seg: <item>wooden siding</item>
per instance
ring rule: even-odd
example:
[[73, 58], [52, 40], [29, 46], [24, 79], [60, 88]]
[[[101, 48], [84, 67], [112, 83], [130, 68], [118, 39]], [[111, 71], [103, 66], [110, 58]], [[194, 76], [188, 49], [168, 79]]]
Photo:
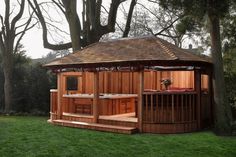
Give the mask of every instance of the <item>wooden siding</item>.
[[[99, 72], [99, 93], [109, 93], [132, 94], [138, 94], [138, 72], [128, 72], [124, 71], [122, 72], [114, 72], [107, 71], [103, 72]], [[189, 88], [194, 89], [194, 71], [159, 71], [145, 70], [144, 75], [144, 90], [164, 90], [164, 86], [161, 84], [161, 80], [166, 78], [171, 79], [172, 83], [169, 88]], [[64, 72], [62, 74], [63, 94], [72, 93], [87, 93], [92, 94], [93, 92], [94, 77], [92, 72]], [[78, 91], [67, 91], [66, 88], [65, 81], [67, 76], [77, 76], [79, 81], [78, 87]], [[208, 86], [208, 82], [204, 80], [206, 80], [205, 76], [201, 79], [204, 84], [204, 88]]]
[[57, 90], [53, 89], [51, 89], [50, 92], [50, 112], [55, 113], [57, 112]]
[[179, 133], [192, 132], [198, 130], [196, 129], [197, 127], [197, 123], [195, 122], [192, 122], [188, 123], [184, 123], [168, 124], [143, 124], [143, 132], [150, 133], [159, 133], [166, 134], [175, 133]]

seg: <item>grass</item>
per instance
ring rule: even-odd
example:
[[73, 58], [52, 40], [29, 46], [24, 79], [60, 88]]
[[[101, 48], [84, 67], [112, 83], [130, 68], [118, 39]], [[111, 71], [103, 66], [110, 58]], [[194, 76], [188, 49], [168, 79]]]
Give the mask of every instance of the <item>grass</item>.
[[236, 137], [220, 137], [216, 136], [211, 132], [204, 132], [170, 135], [148, 134], [124, 135], [120, 134], [106, 133], [102, 132], [56, 126], [46, 123], [47, 118], [37, 117], [22, 117], [0, 116], [0, 156], [3, 157], [47, 157], [74, 157], [114, 157], [128, 157], [132, 156], [139, 157], [185, 157], [236, 157]]

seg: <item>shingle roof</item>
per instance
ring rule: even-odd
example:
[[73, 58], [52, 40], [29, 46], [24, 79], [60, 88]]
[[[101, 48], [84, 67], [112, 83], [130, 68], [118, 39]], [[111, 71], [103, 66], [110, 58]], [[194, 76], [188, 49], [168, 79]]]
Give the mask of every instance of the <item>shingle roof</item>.
[[192, 53], [186, 50], [180, 48], [162, 39], [152, 36], [147, 37], [131, 38], [123, 38], [116, 40], [104, 41], [98, 42], [84, 48], [84, 49], [77, 51], [62, 58], [52, 61], [44, 66], [51, 68], [56, 67], [87, 67], [91, 66], [95, 67], [117, 65], [115, 66], [134, 64], [134, 63], [139, 64], [145, 65], [151, 63], [155, 65], [160, 65], [165, 64], [165, 65], [173, 63], [173, 64], [178, 63], [178, 64], [185, 63], [195, 63], [212, 64], [209, 58], [199, 56]]

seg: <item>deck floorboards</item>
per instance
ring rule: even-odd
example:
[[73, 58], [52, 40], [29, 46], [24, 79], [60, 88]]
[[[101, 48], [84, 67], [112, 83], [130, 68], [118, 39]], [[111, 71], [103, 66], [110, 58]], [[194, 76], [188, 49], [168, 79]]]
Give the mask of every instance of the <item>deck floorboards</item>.
[[102, 131], [118, 133], [128, 134], [132, 134], [138, 131], [136, 127], [132, 127], [120, 126], [110, 125], [95, 123], [90, 123], [74, 121], [66, 120], [54, 120], [50, 122], [54, 123], [52, 124], [56, 124], [58, 125], [72, 127], [88, 129]]

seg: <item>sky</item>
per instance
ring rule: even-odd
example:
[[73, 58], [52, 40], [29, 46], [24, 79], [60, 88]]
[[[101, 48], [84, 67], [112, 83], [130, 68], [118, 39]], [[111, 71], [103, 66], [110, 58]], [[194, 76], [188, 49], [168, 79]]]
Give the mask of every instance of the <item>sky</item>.
[[[35, 27], [26, 33], [21, 42], [23, 44], [24, 48], [26, 51], [26, 55], [31, 58], [33, 59], [40, 58], [43, 56], [46, 56], [51, 50], [43, 47], [42, 32], [41, 28], [38, 28], [41, 26], [37, 26]], [[46, 8], [46, 10], [50, 16], [56, 19], [58, 23], [58, 26], [64, 31], [69, 32], [68, 28], [68, 24], [65, 20], [65, 17], [62, 15], [61, 17], [58, 12], [54, 11], [56, 9], [50, 8]], [[62, 33], [56, 33], [55, 30], [53, 34], [54, 39], [53, 41], [51, 37], [50, 39], [50, 35], [48, 35], [50, 43], [54, 43], [52, 44], [58, 43], [62, 41], [67, 42], [69, 41], [69, 36], [68, 34], [64, 34], [61, 36], [59, 36], [57, 35]], [[4, 1], [0, 0], [0, 14], [4, 16]], [[103, 3], [107, 8], [110, 3], [110, 0], [104, 0]], [[79, 12], [81, 11], [81, 5], [80, 0], [78, 0], [78, 7], [77, 11]], [[119, 15], [122, 13], [118, 14], [118, 20], [122, 20], [123, 16]], [[187, 41], [187, 43], [185, 43], [185, 47], [189, 47], [187, 46], [192, 42]], [[17, 13], [18, 12], [17, 7], [16, 7], [14, 11]], [[15, 3], [16, 1], [17, 0], [12, 0], [12, 3]], [[25, 15], [27, 15], [27, 10], [26, 8]], [[48, 1], [46, 0], [41, 0], [40, 2], [44, 1]], [[130, 5], [125, 5], [125, 7], [128, 7]], [[45, 12], [44, 15], [46, 15]], [[78, 14], [81, 15], [80, 13]]]
[[46, 56], [51, 50], [47, 49], [43, 47], [42, 32], [40, 29], [36, 28], [33, 29], [28, 32], [27, 32], [22, 41], [22, 42], [24, 46], [25, 51], [26, 49], [26, 55], [33, 59], [40, 58], [43, 56]]
[[[26, 32], [26, 34], [24, 36], [21, 41], [21, 45], [22, 43], [24, 47], [24, 50], [26, 50], [26, 55], [31, 58], [33, 59], [40, 58], [43, 56], [45, 56], [52, 50], [44, 48], [43, 45], [42, 35], [42, 31], [39, 25], [35, 25], [37, 26]], [[54, 11], [54, 9], [50, 8], [46, 8], [47, 11], [49, 15], [57, 20], [58, 24], [57, 24], [59, 27], [65, 31], [69, 32], [68, 29], [68, 25], [64, 18], [63, 20], [61, 15], [60, 17], [58, 13], [59, 12]], [[53, 35], [56, 41], [53, 41], [51, 37], [50, 39], [50, 34], [49, 36], [48, 34], [50, 43], [54, 43], [52, 44], [58, 43], [65, 39], [67, 40], [65, 42], [69, 41], [69, 36], [67, 35], [58, 36], [56, 32], [53, 32]], [[14, 7], [14, 11], [12, 16], [10, 16], [10, 20], [17, 14], [19, 10], [19, 6], [17, 5], [15, 5], [17, 1], [16, 0], [12, 0], [11, 3], [10, 8], [11, 6], [11, 11]], [[19, 25], [26, 21], [28, 16], [28, 5], [26, 5], [24, 14], [23, 15], [23, 19], [17, 24]], [[3, 0], [0, 0], [0, 15], [4, 17], [5, 11], [5, 5]], [[48, 0], [40, 0], [40, 2], [46, 1]]]

